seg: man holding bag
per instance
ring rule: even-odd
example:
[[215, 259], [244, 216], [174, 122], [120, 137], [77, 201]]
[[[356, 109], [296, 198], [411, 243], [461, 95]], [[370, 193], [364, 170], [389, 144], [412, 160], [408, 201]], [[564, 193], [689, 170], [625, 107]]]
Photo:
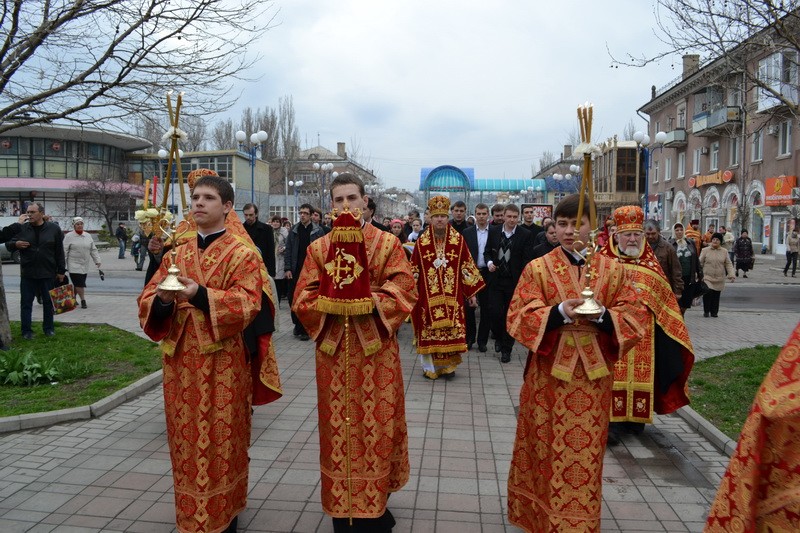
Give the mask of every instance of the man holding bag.
[[38, 290], [42, 296], [43, 316], [43, 333], [48, 336], [54, 336], [53, 305], [50, 296], [50, 290], [54, 288], [56, 278], [61, 283], [65, 278], [65, 256], [63, 246], [63, 233], [58, 225], [44, 220], [44, 207], [40, 202], [29, 203], [26, 213], [29, 220], [22, 225], [20, 232], [6, 244], [7, 249], [12, 252], [16, 250], [20, 252], [21, 327], [23, 338], [29, 340], [33, 338], [32, 323], [32, 311], [33, 301]]

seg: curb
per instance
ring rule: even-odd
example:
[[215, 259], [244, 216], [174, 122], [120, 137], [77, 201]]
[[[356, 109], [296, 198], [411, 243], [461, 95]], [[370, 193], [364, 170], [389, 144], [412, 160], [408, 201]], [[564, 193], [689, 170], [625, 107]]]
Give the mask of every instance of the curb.
[[675, 411], [681, 418], [688, 423], [691, 428], [699, 433], [707, 439], [721, 452], [730, 457], [734, 454], [738, 442], [731, 439], [689, 406], [685, 406]]
[[90, 405], [59, 410], [6, 417], [0, 417], [0, 433], [5, 433], [48, 426], [56, 424], [99, 417], [116, 407], [128, 401], [133, 399], [161, 383], [163, 379], [162, 370], [159, 370], [133, 383]]

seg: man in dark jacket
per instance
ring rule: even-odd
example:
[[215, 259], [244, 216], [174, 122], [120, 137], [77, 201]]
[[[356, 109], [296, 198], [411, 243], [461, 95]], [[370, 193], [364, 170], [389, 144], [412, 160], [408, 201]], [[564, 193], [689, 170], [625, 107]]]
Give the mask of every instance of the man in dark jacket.
[[464, 201], [458, 200], [451, 207], [451, 212], [452, 218], [449, 223], [455, 229], [461, 234], [468, 226], [466, 218], [466, 205]]
[[270, 276], [275, 277], [276, 271], [275, 249], [274, 242], [274, 231], [272, 227], [258, 220], [258, 208], [254, 203], [249, 203], [243, 206], [243, 213], [245, 218], [244, 227], [258, 249], [261, 253], [262, 259]]
[[472, 345], [477, 341], [479, 352], [486, 352], [489, 333], [492, 323], [491, 311], [489, 305], [489, 289], [493, 277], [486, 266], [485, 253], [488, 240], [489, 222], [489, 207], [483, 203], [478, 203], [475, 208], [476, 224], [465, 229], [462, 235], [488, 289], [478, 292], [477, 296], [480, 313], [480, 322], [477, 326], [475, 308], [465, 304], [466, 332], [466, 338], [468, 349], [472, 349]]
[[488, 290], [491, 312], [495, 322], [494, 328], [497, 351], [501, 352], [501, 363], [508, 363], [515, 339], [509, 335], [506, 328], [506, 317], [511, 300], [523, 269], [531, 259], [533, 249], [530, 232], [518, 225], [520, 210], [515, 204], [509, 204], [504, 207], [504, 224], [489, 227], [485, 256], [487, 267], [494, 277], [492, 284]]
[[44, 220], [44, 206], [37, 202], [29, 204], [27, 209], [28, 221], [22, 225], [20, 230], [6, 245], [7, 249], [12, 252], [16, 250], [20, 252], [21, 325], [23, 338], [29, 340], [33, 338], [32, 323], [32, 306], [37, 291], [41, 293], [43, 310], [43, 331], [46, 336], [55, 336], [53, 317], [54, 313], [49, 291], [53, 289], [57, 278], [60, 283], [64, 280], [66, 271], [62, 232], [58, 225]]
[[119, 246], [119, 250], [118, 259], [124, 259], [124, 256], [127, 245], [127, 241], [128, 237], [126, 229], [124, 223], [119, 223], [118, 227], [115, 233], [115, 237], [117, 238]]
[[[285, 278], [287, 279], [289, 302], [293, 303], [295, 284], [304, 263], [308, 247], [311, 242], [326, 235], [321, 227], [313, 223], [311, 218], [314, 209], [310, 204], [306, 203], [299, 207], [300, 221], [292, 227], [287, 238], [284, 259]], [[298, 319], [294, 312], [290, 312], [294, 326], [294, 335], [302, 340], [310, 340], [305, 329]]]

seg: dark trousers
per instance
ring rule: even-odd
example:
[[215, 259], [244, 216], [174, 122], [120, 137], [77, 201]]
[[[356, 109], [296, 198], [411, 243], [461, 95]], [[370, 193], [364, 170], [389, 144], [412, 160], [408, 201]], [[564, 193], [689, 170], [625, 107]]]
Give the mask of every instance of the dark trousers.
[[283, 299], [288, 299], [287, 294], [287, 288], [286, 290], [288, 280], [284, 278], [284, 279], [274, 279], [276, 285], [277, 293], [276, 297], [279, 303]]
[[495, 338], [500, 345], [502, 353], [510, 353], [514, 344], [514, 338], [507, 332], [506, 325], [506, 319], [509, 306], [511, 300], [516, 286], [516, 282], [513, 278], [497, 277], [493, 282], [492, 286], [489, 290], [489, 301], [490, 313], [493, 318]]
[[476, 325], [476, 308], [471, 307], [465, 303], [466, 335], [466, 341], [469, 346], [477, 341], [478, 346], [484, 346], [488, 343], [489, 333], [491, 325], [491, 312], [489, 304], [489, 289], [486, 288], [477, 294], [478, 306], [480, 310], [480, 322]]
[[721, 291], [717, 291], [712, 289], [708, 289], [710, 290], [703, 296], [703, 306], [704, 314], [709, 314], [713, 316], [717, 316], [718, 314]]
[[54, 278], [33, 279], [22, 277], [20, 281], [21, 305], [21, 329], [23, 334], [28, 333], [32, 333], [32, 312], [33, 302], [38, 291], [41, 295], [43, 310], [43, 332], [54, 331], [54, 313], [49, 291], [54, 288], [55, 282]]
[[783, 271], [784, 275], [786, 275], [791, 263], [792, 269], [792, 276], [794, 277], [796, 273], [797, 268], [798, 256], [798, 252], [788, 252], [787, 250], [786, 255], [787, 260], [785, 267]]
[[[287, 284], [287, 295], [290, 305], [293, 304], [295, 287], [296, 285], [296, 280], [299, 276], [299, 272], [296, 274], [293, 273], [293, 278], [290, 280], [286, 280]], [[294, 325], [294, 329], [293, 333], [297, 336], [307, 334], [305, 329], [294, 312], [290, 311], [292, 321]]]

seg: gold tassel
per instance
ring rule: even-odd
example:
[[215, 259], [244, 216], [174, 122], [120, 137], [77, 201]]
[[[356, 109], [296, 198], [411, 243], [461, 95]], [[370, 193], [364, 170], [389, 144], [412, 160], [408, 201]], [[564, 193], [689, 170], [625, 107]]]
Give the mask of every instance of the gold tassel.
[[315, 311], [331, 314], [346, 316], [362, 315], [372, 313], [374, 307], [374, 303], [371, 298], [365, 298], [358, 300], [349, 301], [332, 299], [324, 296], [318, 296], [315, 305]]
[[331, 233], [331, 242], [355, 243], [359, 243], [363, 242], [363, 233], [361, 228], [335, 228]]

